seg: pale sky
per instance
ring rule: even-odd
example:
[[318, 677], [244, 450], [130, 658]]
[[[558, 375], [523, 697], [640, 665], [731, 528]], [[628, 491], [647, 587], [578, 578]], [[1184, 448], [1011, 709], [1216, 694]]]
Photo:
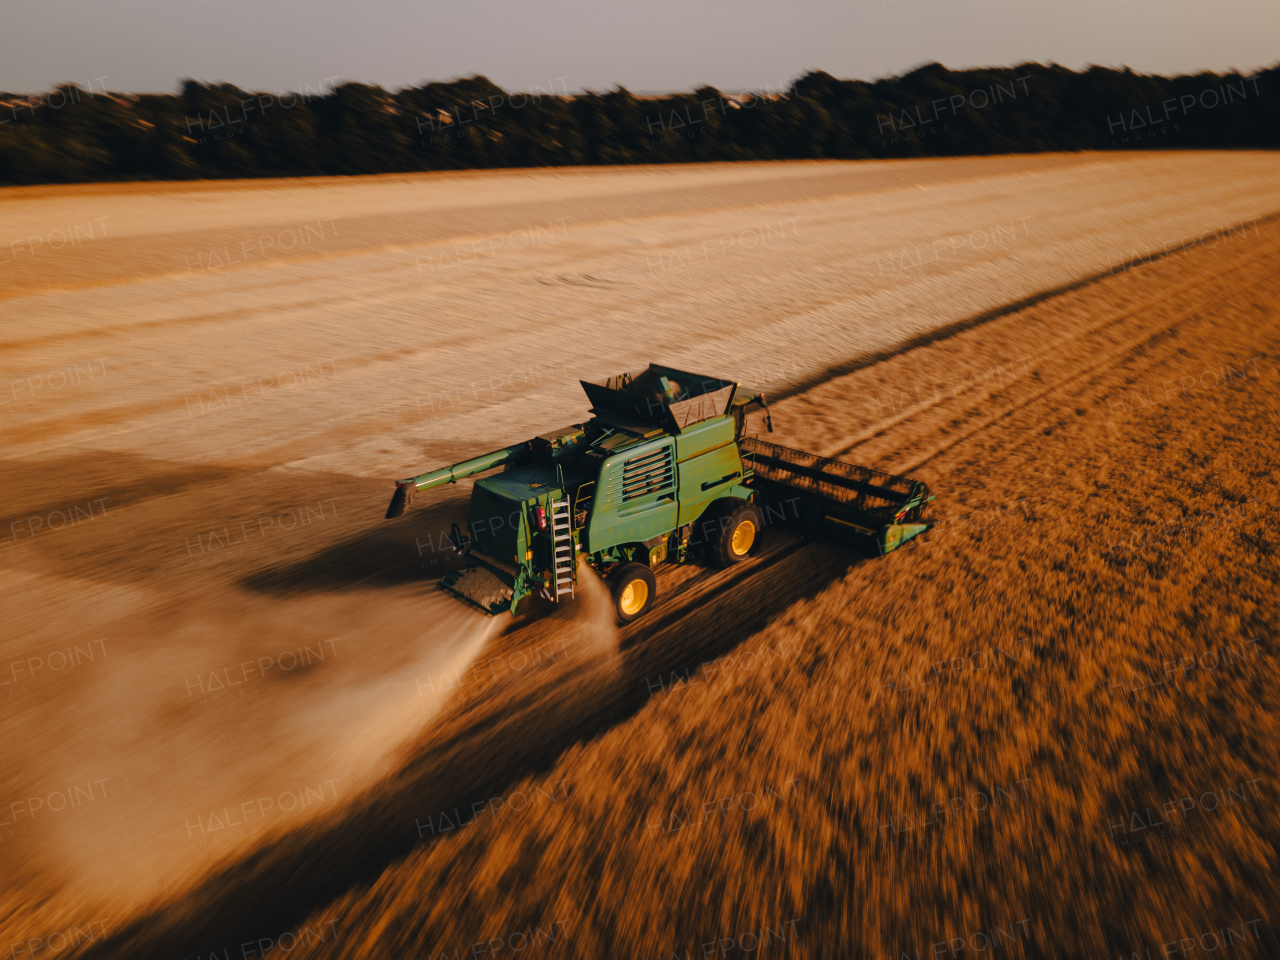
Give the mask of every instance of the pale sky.
[[1052, 61], [1076, 69], [1092, 63], [1167, 74], [1236, 68], [1247, 73], [1280, 60], [1280, 0], [745, 0], [182, 0], [5, 0], [0, 28], [0, 90], [36, 93], [63, 81], [124, 92], [174, 92], [181, 77], [232, 82], [245, 89], [278, 92], [338, 77], [395, 88], [480, 73], [507, 89], [605, 90], [621, 83], [635, 92], [684, 91], [708, 83], [727, 91], [776, 88], [810, 69], [822, 69], [840, 78], [875, 79], [933, 60], [952, 68]]

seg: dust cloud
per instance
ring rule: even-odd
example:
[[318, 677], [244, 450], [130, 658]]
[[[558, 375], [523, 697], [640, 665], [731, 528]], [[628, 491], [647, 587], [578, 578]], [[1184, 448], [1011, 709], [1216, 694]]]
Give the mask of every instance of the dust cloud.
[[422, 730], [441, 706], [414, 681], [435, 672], [467, 669], [501, 625], [426, 584], [412, 610], [396, 604], [393, 615], [378, 612], [385, 598], [364, 592], [282, 601], [239, 592], [200, 602], [172, 603], [130, 613], [107, 630], [95, 663], [79, 663], [75, 682], [47, 683], [39, 696], [13, 696], [3, 722], [4, 816], [18, 833], [7, 841], [8, 882], [24, 886], [23, 900], [38, 890], [60, 889], [73, 901], [129, 909], [207, 871], [210, 867], [308, 819], [335, 815], [340, 806], [391, 770], [396, 749]]

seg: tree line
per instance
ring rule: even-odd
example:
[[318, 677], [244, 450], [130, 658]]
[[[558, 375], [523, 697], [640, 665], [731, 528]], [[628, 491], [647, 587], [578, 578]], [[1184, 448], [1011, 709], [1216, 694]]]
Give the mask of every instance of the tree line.
[[775, 92], [729, 95], [709, 86], [663, 97], [636, 96], [621, 86], [608, 92], [505, 91], [481, 75], [392, 91], [352, 81], [286, 94], [253, 93], [228, 84], [185, 80], [175, 95], [122, 94], [65, 85], [41, 95], [0, 94], [0, 184], [370, 174], [451, 169], [747, 160], [888, 158], [1082, 150], [1276, 147], [1280, 141], [1280, 64], [1250, 75], [1205, 73], [1167, 77], [1096, 67], [1078, 72], [1053, 64], [955, 71], [932, 62], [900, 76], [865, 83], [813, 71]]

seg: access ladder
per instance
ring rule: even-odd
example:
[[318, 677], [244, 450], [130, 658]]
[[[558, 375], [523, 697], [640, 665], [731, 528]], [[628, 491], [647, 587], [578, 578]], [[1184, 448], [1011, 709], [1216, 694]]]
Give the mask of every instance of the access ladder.
[[570, 500], [567, 498], [561, 501], [552, 501], [551, 506], [551, 527], [553, 546], [552, 580], [553, 600], [558, 603], [562, 595], [567, 594], [573, 598], [576, 575], [576, 562], [572, 526]]

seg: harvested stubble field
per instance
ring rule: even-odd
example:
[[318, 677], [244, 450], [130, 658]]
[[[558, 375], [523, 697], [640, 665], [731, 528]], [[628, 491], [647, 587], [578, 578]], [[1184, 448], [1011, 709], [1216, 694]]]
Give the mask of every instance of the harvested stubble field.
[[[11, 678], [3, 736], [8, 879], [1, 941], [96, 956], [535, 957], [1121, 957], [1274, 954], [1277, 892], [1276, 495], [1280, 191], [1269, 155], [1164, 154], [389, 178], [355, 183], [12, 191], [22, 227], [97, 215], [145, 218], [61, 267], [14, 265], [4, 322], [7, 382], [28, 382], [7, 419], [3, 482], [13, 521], [7, 550], [5, 663], [101, 638], [105, 659]], [[572, 379], [637, 368], [651, 359], [775, 386], [776, 441], [927, 480], [938, 497], [931, 534], [883, 560], [770, 528], [761, 555], [727, 574], [699, 568], [663, 573], [664, 604], [640, 624], [615, 630], [600, 589], [562, 610], [494, 630], [429, 590], [447, 564], [438, 533], [464, 509], [466, 485], [383, 526], [390, 478], [476, 454], [585, 413]], [[339, 218], [334, 248], [174, 277], [171, 252], [322, 215]], [[515, 253], [487, 240], [470, 263], [444, 267], [442, 249], [553, 221], [562, 234]], [[103, 356], [105, 378], [37, 398], [30, 378]], [[27, 799], [99, 780], [104, 793], [67, 811], [31, 810]], [[99, 499], [104, 514], [52, 533], [27, 521]], [[279, 665], [214, 694], [216, 674], [262, 656]], [[746, 252], [737, 241], [756, 222], [793, 227]], [[324, 358], [332, 365], [291, 387], [276, 381]], [[967, 240], [998, 223], [1007, 233], [978, 253]], [[292, 791], [307, 809], [278, 812]]]

